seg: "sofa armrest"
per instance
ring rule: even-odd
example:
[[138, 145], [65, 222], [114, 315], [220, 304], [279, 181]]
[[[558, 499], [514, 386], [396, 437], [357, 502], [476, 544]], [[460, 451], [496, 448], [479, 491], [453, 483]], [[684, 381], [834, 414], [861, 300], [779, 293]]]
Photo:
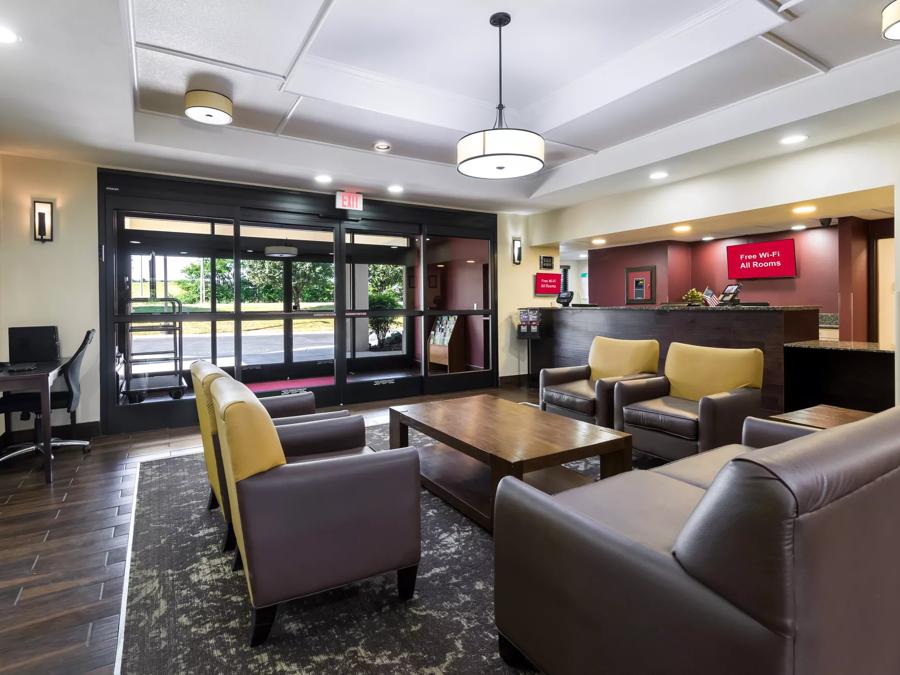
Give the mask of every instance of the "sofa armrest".
[[315, 413], [315, 397], [313, 393], [308, 391], [292, 394], [258, 398], [260, 402], [272, 418], [286, 417], [300, 415]]
[[364, 419], [360, 414], [317, 421], [276, 426], [276, 430], [286, 457], [294, 457], [312, 454], [353, 449], [366, 446], [366, 433]]
[[338, 458], [303, 464], [286, 464], [237, 482], [237, 492], [243, 536], [245, 566], [252, 592], [253, 606], [259, 608], [383, 573], [416, 565], [420, 556], [420, 496], [418, 452], [414, 447], [369, 454]]
[[742, 444], [754, 448], [762, 448], [780, 444], [819, 431], [815, 428], [803, 425], [798, 425], [774, 420], [762, 419], [755, 417], [747, 417], [743, 424], [742, 439]]
[[277, 418], [273, 419], [273, 423], [277, 426], [292, 424], [303, 423], [350, 416], [350, 411], [345, 409], [336, 411], [316, 413]]
[[624, 430], [624, 423], [623, 408], [628, 405], [642, 401], [663, 397], [668, 395], [670, 391], [670, 383], [664, 375], [617, 382], [614, 388], [614, 425], [617, 430]]
[[589, 365], [577, 366], [550, 368], [542, 368], [539, 375], [539, 398], [542, 409], [545, 408], [543, 397], [543, 391], [545, 386], [550, 386], [570, 382], [589, 379], [591, 371]]
[[620, 382], [651, 378], [656, 377], [656, 373], [638, 373], [628, 375], [602, 378], [595, 381], [595, 397], [597, 401], [595, 412], [596, 420], [598, 425], [607, 428], [613, 428], [615, 422], [613, 413], [614, 409], [614, 392], [616, 383]]
[[[591, 672], [649, 674], [677, 673], [784, 674], [789, 664], [790, 639], [774, 634], [685, 573], [671, 555], [645, 547], [613, 529], [570, 510], [551, 497], [514, 478], [504, 478], [498, 487], [494, 524], [495, 560], [495, 616], [498, 630], [543, 671], [568, 675]], [[652, 627], [645, 631], [635, 631], [635, 626]], [[594, 489], [602, 489], [602, 480]]]
[[742, 388], [731, 391], [719, 393], [701, 398], [699, 405], [699, 451], [703, 451], [731, 444], [740, 443], [743, 425], [746, 417], [763, 415], [762, 394], [761, 389], [749, 388]]

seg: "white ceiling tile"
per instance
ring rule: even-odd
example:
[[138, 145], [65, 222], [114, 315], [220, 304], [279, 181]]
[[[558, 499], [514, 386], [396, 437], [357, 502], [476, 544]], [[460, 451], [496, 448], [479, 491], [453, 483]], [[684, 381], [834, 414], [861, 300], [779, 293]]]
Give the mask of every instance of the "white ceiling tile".
[[139, 49], [137, 53], [137, 63], [140, 107], [144, 110], [182, 115], [184, 93], [190, 89], [209, 89], [223, 94], [232, 99], [234, 106], [234, 126], [255, 130], [274, 132], [296, 99], [294, 95], [278, 91], [278, 81], [233, 70], [215, 67], [187, 59], [151, 51]]
[[684, 70], [669, 78], [634, 93], [554, 130], [548, 134], [557, 140], [600, 150], [646, 134], [815, 73], [811, 67], [760, 39], [755, 39], [739, 45]]
[[258, 1], [236, 0], [134, 0], [134, 26], [137, 41], [274, 73], [285, 75], [321, 5], [320, 0], [266, 0]]

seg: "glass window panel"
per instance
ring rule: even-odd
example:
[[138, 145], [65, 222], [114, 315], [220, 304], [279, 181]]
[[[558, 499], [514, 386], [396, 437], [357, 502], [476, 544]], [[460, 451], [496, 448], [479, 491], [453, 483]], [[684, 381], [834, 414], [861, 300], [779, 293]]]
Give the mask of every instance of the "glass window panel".
[[286, 261], [265, 259], [251, 260], [243, 259], [240, 266], [241, 292], [241, 310], [247, 312], [285, 312], [284, 279], [286, 267]]
[[429, 309], [448, 310], [473, 310], [490, 309], [490, 244], [488, 240], [453, 237], [432, 236], [428, 239], [426, 254], [426, 284], [425, 293], [426, 305]]
[[305, 229], [286, 226], [250, 225], [242, 222], [241, 231], [242, 242], [249, 243], [245, 240], [269, 240], [297, 242], [324, 242], [333, 245], [333, 231], [325, 230]]
[[216, 357], [215, 362], [219, 367], [228, 368], [235, 366], [235, 323], [232, 321], [218, 321], [216, 324]]
[[124, 226], [126, 230], [161, 232], [168, 232], [182, 234], [192, 234], [209, 235], [211, 232], [211, 223], [208, 221], [195, 221], [134, 217], [124, 217]]
[[295, 311], [334, 311], [335, 283], [334, 262], [319, 262], [296, 259], [291, 262], [291, 308]]
[[490, 370], [490, 317], [481, 315], [450, 315], [429, 318], [428, 351], [428, 374], [435, 375]]
[[279, 319], [246, 320], [241, 323], [241, 333], [242, 365], [250, 366], [268, 364], [283, 364], [285, 355], [284, 350], [284, 319]]
[[334, 341], [335, 323], [334, 319], [328, 318], [309, 317], [309, 318], [294, 319], [292, 323], [293, 331], [293, 363], [302, 364], [310, 362], [333, 361], [334, 357]]
[[185, 321], [183, 324], [183, 363], [185, 369], [189, 368], [190, 364], [197, 360], [211, 360], [212, 356], [211, 344], [212, 328], [212, 322]]
[[395, 248], [410, 248], [415, 238], [402, 235], [380, 234], [369, 234], [353, 232], [348, 232], [345, 237], [346, 243], [368, 246], [383, 246]]
[[368, 318], [355, 318], [347, 319], [347, 372], [348, 381], [355, 382], [394, 379], [417, 376], [421, 375], [421, 361], [415, 348], [416, 336], [421, 328], [421, 318], [388, 317], [384, 319]]
[[[347, 246], [345, 273], [347, 277], [347, 306], [351, 309], [364, 310], [421, 309], [417, 284], [420, 262], [419, 237], [403, 237], [392, 235], [377, 235], [348, 233], [347, 237], [352, 241]], [[364, 237], [367, 243], [360, 246], [359, 241]]]

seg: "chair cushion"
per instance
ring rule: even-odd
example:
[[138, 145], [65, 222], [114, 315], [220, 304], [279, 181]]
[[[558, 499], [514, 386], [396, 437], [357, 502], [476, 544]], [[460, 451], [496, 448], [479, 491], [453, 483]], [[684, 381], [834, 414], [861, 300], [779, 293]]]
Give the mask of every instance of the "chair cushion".
[[555, 495], [553, 499], [589, 519], [601, 523], [650, 548], [669, 554], [685, 523], [704, 494], [704, 490], [680, 481], [649, 471], [630, 471], [589, 485], [568, 490]]
[[310, 454], [287, 457], [287, 463], [292, 464], [305, 463], [314, 461], [357, 456], [375, 453], [372, 449], [366, 446], [331, 452], [314, 453]]
[[652, 469], [652, 471], [690, 484], [705, 490], [709, 487], [721, 469], [733, 459], [748, 452], [754, 451], [751, 447], [738, 444], [732, 444], [708, 451]]
[[666, 396], [628, 405], [623, 408], [623, 416], [625, 424], [662, 432], [689, 440], [697, 440], [699, 433], [699, 402], [670, 396]]
[[758, 389], [762, 386], [764, 358], [762, 351], [754, 348], [746, 349], [716, 348], [672, 342], [666, 357], [665, 374], [671, 385], [671, 396], [698, 401], [705, 396], [746, 387]]
[[545, 403], [576, 411], [586, 415], [594, 415], [596, 402], [594, 386], [590, 380], [578, 380], [545, 387], [543, 393], [543, 398]]
[[624, 340], [597, 336], [592, 341], [588, 359], [591, 370], [591, 380], [644, 373], [656, 373], [658, 369], [659, 355], [659, 343], [655, 340]]

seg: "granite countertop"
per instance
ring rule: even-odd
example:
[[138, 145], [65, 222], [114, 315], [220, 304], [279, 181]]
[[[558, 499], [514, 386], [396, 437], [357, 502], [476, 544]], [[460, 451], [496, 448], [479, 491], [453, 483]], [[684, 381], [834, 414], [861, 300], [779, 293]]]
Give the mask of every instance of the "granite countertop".
[[567, 308], [546, 306], [542, 307], [524, 307], [519, 309], [531, 309], [565, 311], [581, 310], [590, 311], [621, 310], [648, 311], [661, 311], [665, 312], [680, 311], [739, 311], [743, 312], [764, 311], [800, 311], [819, 310], [819, 306], [752, 306], [746, 305], [709, 307], [703, 306], [690, 306], [682, 304], [673, 304], [669, 305], [635, 305], [604, 307], [571, 307]]
[[848, 351], [879, 353], [895, 353], [895, 349], [893, 345], [889, 345], [870, 342], [846, 341], [833, 341], [812, 340], [800, 342], [788, 343], [784, 347], [795, 348], [827, 350]]

